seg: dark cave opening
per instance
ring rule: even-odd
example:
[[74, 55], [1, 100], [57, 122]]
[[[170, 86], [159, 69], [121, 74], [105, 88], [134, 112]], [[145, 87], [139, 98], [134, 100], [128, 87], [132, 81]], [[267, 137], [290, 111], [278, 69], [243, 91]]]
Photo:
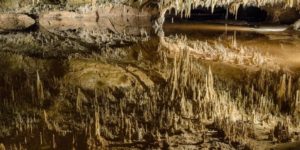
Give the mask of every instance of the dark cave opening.
[[202, 22], [215, 23], [219, 23], [223, 24], [226, 23], [230, 24], [230, 23], [242, 25], [247, 24], [259, 24], [268, 22], [268, 13], [266, 10], [256, 7], [251, 6], [249, 7], [243, 7], [241, 6], [238, 10], [238, 11], [237, 15], [233, 14], [230, 13], [229, 8], [228, 9], [224, 7], [217, 7], [215, 8], [213, 13], [212, 14], [211, 8], [207, 8], [199, 7], [191, 11], [191, 15], [187, 18], [183, 17], [182, 18], [180, 13], [176, 15], [175, 13], [175, 9], [169, 10], [166, 14], [166, 21], [169, 22], [178, 22], [176, 23], [185, 22]]

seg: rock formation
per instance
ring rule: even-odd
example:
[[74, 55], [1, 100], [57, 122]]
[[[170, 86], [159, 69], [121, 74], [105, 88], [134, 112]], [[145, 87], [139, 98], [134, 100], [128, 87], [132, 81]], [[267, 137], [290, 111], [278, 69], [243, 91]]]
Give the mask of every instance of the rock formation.
[[16, 30], [22, 30], [26, 29], [35, 24], [35, 20], [28, 16], [23, 14], [3, 13], [5, 14], [0, 14], [0, 20], [1, 24], [0, 25], [0, 32]]
[[[0, 0], [0, 78], [0, 149], [169, 149], [274, 149], [284, 147], [298, 147], [300, 137], [299, 60], [300, 37], [297, 32], [280, 23], [280, 18], [290, 13], [278, 12], [270, 8], [284, 8], [289, 12], [297, 12], [298, 1], [284, 0], [241, 0], [157, 0], [139, 1], [119, 0]], [[240, 7], [259, 7], [271, 15], [271, 25], [263, 26], [259, 23], [254, 25], [245, 24], [231, 25], [226, 23], [221, 25], [198, 24], [198, 20], [192, 21], [183, 19], [193, 16], [193, 10], [208, 11], [213, 19], [214, 12], [224, 12], [222, 18], [231, 15], [235, 24]], [[167, 17], [175, 17], [182, 19], [180, 24], [176, 24]], [[297, 21], [293, 26], [296, 31], [299, 27]], [[190, 29], [180, 30], [181, 27]]]

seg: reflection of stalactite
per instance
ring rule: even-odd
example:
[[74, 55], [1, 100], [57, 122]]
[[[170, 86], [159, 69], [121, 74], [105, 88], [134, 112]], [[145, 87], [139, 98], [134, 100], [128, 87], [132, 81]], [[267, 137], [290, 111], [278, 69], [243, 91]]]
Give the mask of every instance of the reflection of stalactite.
[[232, 46], [235, 48], [237, 48], [237, 42], [236, 31], [234, 31], [234, 33], [232, 41]]

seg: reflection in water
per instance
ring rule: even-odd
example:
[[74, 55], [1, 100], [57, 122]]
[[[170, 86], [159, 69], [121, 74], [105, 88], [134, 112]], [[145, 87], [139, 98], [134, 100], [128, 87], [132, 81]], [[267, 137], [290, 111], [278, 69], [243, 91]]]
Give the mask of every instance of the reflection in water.
[[140, 35], [141, 33], [140, 29], [144, 29], [146, 33], [146, 31], [150, 32], [151, 28], [151, 21], [149, 15], [151, 14], [142, 14], [138, 16], [134, 16], [137, 14], [125, 14], [121, 17], [116, 17], [116, 14], [108, 14], [106, 15], [100, 12], [93, 12], [82, 14], [73, 12], [63, 11], [59, 11], [55, 12], [44, 13], [40, 20], [40, 24], [45, 28], [53, 32], [58, 32], [78, 30], [82, 30], [88, 33], [94, 32], [99, 33], [107, 33], [107, 31], [114, 33], [126, 33], [130, 35]]
[[[95, 149], [108, 148], [112, 149], [151, 148], [178, 148], [187, 149], [209, 148], [230, 149], [236, 148], [245, 149], [266, 148], [273, 145], [272, 141], [280, 142], [297, 141], [299, 133], [299, 80], [298, 72], [293, 70], [297, 62], [287, 58], [296, 58], [298, 36], [292, 36], [287, 32], [267, 34], [236, 32], [235, 39], [232, 32], [206, 31], [179, 31], [185, 36], [176, 36], [174, 30], [167, 27], [165, 41], [177, 49], [177, 54], [173, 50], [160, 44], [158, 38], [152, 37], [145, 41], [141, 40], [125, 45], [101, 47], [97, 41], [89, 42], [84, 38], [76, 38], [77, 32], [65, 32], [71, 29], [79, 30], [86, 27], [90, 35], [99, 24], [94, 22], [87, 25], [81, 25], [78, 21], [70, 25], [68, 19], [64, 27], [57, 26], [62, 23], [59, 19], [48, 24], [53, 30], [37, 31], [37, 33], [9, 34], [0, 38], [1, 48], [6, 51], [1, 52], [0, 69], [0, 92], [2, 109], [0, 111], [0, 141], [9, 149], [14, 147], [32, 149]], [[265, 65], [274, 63], [278, 64], [279, 68], [272, 69]], [[236, 46], [232, 45], [232, 39], [236, 40]], [[187, 48], [194, 48], [195, 53]], [[262, 63], [258, 60], [267, 60]]]
[[288, 28], [289, 27], [284, 25], [276, 26], [270, 26], [265, 25], [257, 26], [251, 26], [243, 25], [245, 26], [237, 25], [215, 24], [209, 23], [211, 24], [205, 23], [190, 23], [182, 24], [184, 23], [177, 24], [171, 23], [173, 24], [168, 23], [164, 25], [164, 26], [166, 30], [173, 30], [192, 31], [199, 30], [206, 31], [204, 30], [215, 31], [232, 31], [251, 32], [282, 32], [287, 30]]
[[293, 31], [277, 32], [280, 30], [287, 28], [284, 26], [274, 27], [268, 28], [270, 27], [259, 28], [262, 30], [266, 28], [273, 31], [269, 33], [267, 29], [265, 32], [253, 32], [253, 29], [257, 29], [251, 27], [228, 25], [227, 27], [223, 25], [195, 24], [177, 24], [171, 25], [167, 24], [164, 28], [167, 35], [178, 34], [178, 30], [192, 40], [203, 40], [212, 42], [219, 41], [226, 45], [230, 45], [234, 46], [233, 42], [242, 47], [247, 47], [255, 50], [260, 53], [270, 55], [282, 66], [284, 66], [290, 69], [294, 69], [298, 70], [300, 64], [299, 60], [300, 50], [300, 40], [299, 36], [300, 36], [297, 32]]

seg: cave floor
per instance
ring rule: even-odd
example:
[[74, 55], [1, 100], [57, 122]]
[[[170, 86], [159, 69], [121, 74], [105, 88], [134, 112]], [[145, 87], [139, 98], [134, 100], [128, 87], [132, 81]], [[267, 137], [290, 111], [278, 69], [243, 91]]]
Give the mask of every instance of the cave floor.
[[[98, 25], [89, 24], [93, 29], [83, 30], [79, 21], [75, 24], [66, 23], [70, 28], [48, 30], [43, 28], [34, 31], [18, 32], [11, 32], [0, 34], [0, 95], [1, 99], [0, 120], [0, 147], [23, 149], [174, 149], [264, 149], [272, 148], [277, 149], [299, 148], [300, 134], [300, 100], [299, 96], [300, 84], [300, 33], [288, 31], [280, 32], [257, 32], [233, 31], [191, 30], [189, 25], [178, 25], [174, 27], [165, 26], [165, 44], [161, 44], [159, 38], [151, 34], [131, 35], [125, 33], [111, 34], [113, 33], [95, 34], [94, 28]], [[128, 28], [134, 33], [151, 29], [147, 26], [142, 29]]]

